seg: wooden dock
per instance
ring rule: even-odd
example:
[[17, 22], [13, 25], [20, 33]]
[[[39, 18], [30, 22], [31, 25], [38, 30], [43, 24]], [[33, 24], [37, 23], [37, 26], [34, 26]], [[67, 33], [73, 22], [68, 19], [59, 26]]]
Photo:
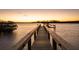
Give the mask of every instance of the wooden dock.
[[[76, 49], [78, 48], [76, 48], [69, 43], [61, 37], [56, 33], [56, 30], [52, 31], [53, 30], [49, 30], [51, 29], [45, 25], [41, 26], [41, 24], [37, 24], [37, 26], [25, 35], [18, 41], [15, 43], [11, 43], [14, 41], [12, 40], [7, 40], [5, 44], [5, 40], [1, 40], [0, 43], [1, 44], [0, 49], [7, 50], [58, 50], [60, 48], [62, 50], [70, 50], [74, 49], [72, 50]], [[14, 39], [13, 37], [12, 39]], [[6, 40], [6, 37], [5, 38]]]
[[31, 48], [33, 50], [52, 50], [51, 43], [50, 45], [50, 40], [48, 39], [48, 35], [44, 27], [42, 26], [41, 25], [38, 31], [38, 34], [35, 41], [34, 42]]
[[[61, 50], [59, 49], [64, 50], [68, 50], [75, 49], [75, 47], [74, 47], [70, 44], [57, 34], [55, 30], [53, 31], [49, 29], [46, 25], [41, 26], [40, 24], [38, 27], [39, 28], [37, 28], [33, 31], [32, 32], [32, 33], [29, 38], [26, 39], [28, 40], [27, 43], [24, 44], [24, 50], [25, 50], [29, 49], [27, 50]], [[34, 35], [34, 41], [33, 38], [30, 38]], [[32, 42], [33, 40], [33, 44]], [[26, 49], [26, 48], [27, 48], [27, 49]]]

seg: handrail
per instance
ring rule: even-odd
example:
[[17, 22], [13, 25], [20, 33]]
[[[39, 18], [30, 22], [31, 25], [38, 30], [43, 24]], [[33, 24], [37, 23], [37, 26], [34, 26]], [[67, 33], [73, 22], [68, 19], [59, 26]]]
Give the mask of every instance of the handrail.
[[52, 36], [53, 44], [53, 49], [57, 50], [55, 49], [57, 49], [57, 43], [62, 49], [67, 50], [65, 49], [70, 50], [75, 49], [75, 47], [70, 44], [61, 37], [54, 31], [50, 30], [47, 26], [44, 25], [45, 28], [48, 33], [48, 36], [52, 35], [50, 36]]
[[10, 50], [22, 50], [27, 43], [28, 45], [28, 50], [32, 49], [31, 48], [31, 37], [34, 33], [34, 39], [36, 39], [36, 30], [38, 33], [38, 30], [40, 26], [39, 24], [36, 28], [31, 31], [26, 35], [17, 43], [12, 47], [11, 46]]

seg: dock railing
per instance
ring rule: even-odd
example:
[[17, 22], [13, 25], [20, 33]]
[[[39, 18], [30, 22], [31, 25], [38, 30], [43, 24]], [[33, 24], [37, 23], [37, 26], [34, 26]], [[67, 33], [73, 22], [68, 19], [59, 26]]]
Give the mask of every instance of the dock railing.
[[[53, 50], [57, 50], [59, 46], [61, 49], [62, 50], [72, 50], [76, 48], [70, 44], [65, 40], [56, 33], [57, 32], [50, 29], [45, 25], [44, 26], [44, 27], [46, 30], [48, 34], [48, 36], [49, 40], [51, 36], [52, 38], [52, 48]], [[53, 28], [52, 27], [52, 29], [53, 29]], [[58, 46], [58, 47], [57, 48], [57, 46]]]
[[16, 50], [23, 50], [27, 44], [27, 48], [26, 46], [27, 50], [31, 50], [32, 40], [31, 36], [32, 37], [34, 35], [33, 39], [36, 40], [36, 37], [38, 33], [38, 30], [40, 26], [40, 24], [38, 24], [36, 28], [31, 31], [26, 35], [17, 43], [12, 47], [9, 49]]

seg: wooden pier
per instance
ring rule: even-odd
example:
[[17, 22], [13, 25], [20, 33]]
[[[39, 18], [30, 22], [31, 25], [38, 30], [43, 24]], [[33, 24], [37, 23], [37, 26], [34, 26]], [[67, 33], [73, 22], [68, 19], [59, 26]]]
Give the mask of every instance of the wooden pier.
[[42, 26], [41, 26], [38, 31], [38, 34], [35, 41], [34, 42], [32, 46], [32, 50], [52, 50], [51, 43], [50, 45], [50, 40], [49, 40], [47, 32], [46, 32], [44, 27]]
[[[61, 37], [54, 31], [50, 30], [46, 25], [41, 26], [41, 24], [38, 25], [26, 35], [19, 41], [15, 44], [11, 45], [10, 47], [6, 45], [6, 47], [4, 47], [5, 49], [10, 50], [57, 50], [59, 46], [61, 49], [62, 50], [71, 50], [78, 49], [76, 48], [70, 44]], [[32, 39], [32, 37], [33, 37], [33, 38]], [[9, 44], [9, 43], [8, 42], [8, 44]]]
[[[71, 50], [76, 48], [70, 44], [61, 37], [58, 35], [57, 34], [56, 32], [55, 34], [55, 30], [53, 31], [49, 29], [46, 25], [42, 26], [39, 26], [37, 31], [35, 32], [34, 33], [34, 40], [32, 45], [31, 42], [32, 39], [29, 40], [30, 44], [28, 44], [28, 50], [59, 50], [59, 48], [62, 50]], [[51, 43], [50, 41], [51, 39]], [[36, 34], [37, 34], [37, 35], [36, 36]], [[50, 38], [51, 37], [53, 38]], [[26, 47], [27, 47], [27, 46], [26, 45]]]

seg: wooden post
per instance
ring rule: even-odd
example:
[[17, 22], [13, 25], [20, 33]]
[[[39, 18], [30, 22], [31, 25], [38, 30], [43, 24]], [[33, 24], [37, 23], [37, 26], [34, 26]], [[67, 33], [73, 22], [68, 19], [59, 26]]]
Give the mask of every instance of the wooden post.
[[36, 40], [36, 31], [34, 34], [34, 40]]
[[38, 34], [39, 29], [40, 25], [37, 30], [37, 36]]
[[57, 48], [57, 44], [55, 40], [53, 38], [53, 49], [56, 50]]
[[36, 30], [36, 37], [38, 34], [38, 30]]
[[37, 36], [38, 34], [38, 28], [37, 30]]
[[28, 43], [28, 50], [31, 50], [31, 38]]
[[50, 33], [48, 33], [48, 38], [50, 41]]

